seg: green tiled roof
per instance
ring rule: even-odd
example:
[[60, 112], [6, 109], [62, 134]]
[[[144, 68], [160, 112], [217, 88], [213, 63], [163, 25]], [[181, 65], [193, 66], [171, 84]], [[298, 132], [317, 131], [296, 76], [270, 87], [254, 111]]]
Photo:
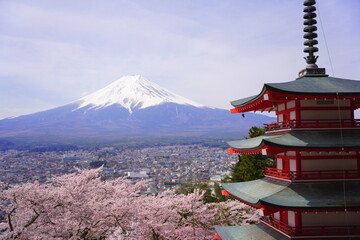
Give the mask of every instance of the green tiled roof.
[[339, 78], [329, 77], [303, 77], [296, 80], [290, 82], [280, 83], [276, 83], [264, 84], [269, 89], [277, 90], [283, 92], [295, 93], [312, 94], [339, 94], [343, 95], [352, 94], [360, 94], [360, 81]]
[[246, 103], [251, 102], [255, 100], [260, 97], [263, 93], [262, 91], [259, 95], [255, 95], [241, 99], [233, 101], [230, 103], [235, 107], [245, 105]]
[[360, 95], [360, 81], [352, 80], [330, 77], [303, 77], [296, 80], [288, 82], [280, 83], [271, 83], [265, 84], [260, 94], [230, 102], [235, 107], [239, 107], [251, 102], [255, 100], [264, 94], [266, 90], [272, 90], [278, 92], [293, 94], [318, 95]]
[[222, 240], [278, 240], [286, 240], [290, 239], [281, 234], [273, 230], [262, 223], [257, 224], [240, 226], [215, 226], [215, 230], [220, 236]]
[[360, 208], [360, 182], [328, 182], [306, 183], [288, 183], [264, 178], [262, 179], [247, 182], [233, 183], [223, 183], [222, 185], [224, 189], [232, 195], [240, 199], [253, 205], [264, 205], [277, 207], [296, 208], [330, 208]]
[[232, 195], [241, 199], [251, 204], [256, 205], [260, 205], [259, 200], [265, 198], [285, 189], [290, 183], [285, 182], [281, 182], [263, 178], [265, 179], [244, 182], [238, 183], [222, 183], [223, 188]]
[[341, 132], [339, 131], [293, 131], [280, 134], [273, 134], [265, 135], [253, 138], [235, 141], [228, 142], [228, 144], [231, 148], [239, 150], [251, 150], [260, 148], [264, 145], [293, 148], [314, 148], [318, 149], [325, 148], [360, 148], [360, 131], [347, 131], [345, 130]]

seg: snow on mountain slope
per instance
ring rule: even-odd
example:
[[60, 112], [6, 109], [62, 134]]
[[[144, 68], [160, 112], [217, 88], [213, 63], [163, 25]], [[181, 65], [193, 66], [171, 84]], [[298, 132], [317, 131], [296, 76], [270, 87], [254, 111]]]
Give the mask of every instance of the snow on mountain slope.
[[119, 79], [107, 86], [99, 90], [76, 101], [79, 105], [78, 109], [89, 105], [93, 108], [98, 109], [107, 107], [114, 104], [118, 104], [122, 106], [132, 113], [134, 108], [142, 109], [158, 105], [164, 103], [174, 103], [204, 108], [205, 106], [180, 96], [167, 90], [139, 75], [134, 76], [125, 76]]

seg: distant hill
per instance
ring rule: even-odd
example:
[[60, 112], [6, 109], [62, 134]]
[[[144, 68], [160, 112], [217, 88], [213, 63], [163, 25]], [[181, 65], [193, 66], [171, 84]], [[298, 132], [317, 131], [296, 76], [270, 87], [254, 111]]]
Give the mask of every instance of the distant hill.
[[232, 114], [227, 110], [209, 107], [203, 105], [187, 99], [171, 92], [153, 83], [141, 76], [126, 76], [95, 92], [76, 101], [66, 105], [45, 111], [9, 119], [0, 120], [0, 133], [1, 139], [10, 139], [10, 141], [19, 141], [26, 138], [31, 141], [51, 139], [52, 142], [65, 142], [70, 140], [107, 139], [122, 139], [130, 137], [203, 137], [240, 136], [245, 136], [250, 126], [260, 126], [264, 123], [274, 122], [274, 118], [259, 114], [247, 113], [245, 119], [238, 114]]

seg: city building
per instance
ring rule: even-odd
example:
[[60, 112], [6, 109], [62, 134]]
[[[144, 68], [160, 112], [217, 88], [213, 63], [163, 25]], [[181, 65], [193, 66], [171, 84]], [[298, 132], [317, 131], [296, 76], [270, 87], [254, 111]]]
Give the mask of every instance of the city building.
[[147, 173], [148, 172], [142, 171], [140, 172], [128, 172], [128, 178], [131, 179], [148, 179], [149, 177]]
[[284, 239], [360, 239], [360, 121], [354, 118], [354, 111], [360, 107], [360, 81], [331, 77], [325, 74], [325, 68], [319, 68], [316, 64], [317, 57], [313, 54], [318, 51], [317, 45], [315, 0], [305, 0], [304, 5], [304, 31], [306, 60], [307, 64], [306, 68], [300, 72], [297, 79], [289, 82], [265, 84], [260, 94], [231, 102], [234, 107], [230, 112], [241, 113], [252, 111], [275, 111], [277, 118], [277, 123], [265, 125], [266, 131], [265, 135], [254, 138], [229, 142], [230, 148], [227, 152], [241, 154], [253, 154], [260, 153], [273, 156], [276, 161], [276, 168], [264, 168], [264, 178], [248, 182], [232, 183], [223, 184], [224, 193], [257, 209], [262, 217], [260, 223], [252, 225], [240, 226], [216, 226], [217, 238], [225, 240], [237, 240], [244, 239], [261, 240]]

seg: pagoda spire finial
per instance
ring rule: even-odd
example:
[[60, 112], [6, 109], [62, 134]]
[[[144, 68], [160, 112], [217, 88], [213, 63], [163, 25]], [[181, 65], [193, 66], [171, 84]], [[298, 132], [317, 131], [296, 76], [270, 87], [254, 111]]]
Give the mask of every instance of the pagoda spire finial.
[[316, 5], [316, 0], [305, 0], [303, 4], [305, 6], [303, 12], [304, 10], [304, 26], [305, 24], [304, 30], [305, 34], [304, 35], [305, 40], [304, 45], [305, 45], [304, 52], [309, 54], [305, 58], [307, 65], [305, 69], [301, 70], [298, 75], [299, 77], [308, 76], [317, 76], [315, 77], [323, 76], [327, 76], [325, 73], [325, 68], [319, 68], [316, 64], [318, 57], [313, 54], [320, 50], [315, 46], [319, 43], [316, 39], [318, 36], [316, 32], [317, 28], [316, 23], [317, 25], [316, 16], [315, 10], [316, 11], [315, 3]]
[[307, 46], [304, 50], [305, 53], [308, 53], [308, 55], [305, 59], [308, 65], [309, 64], [316, 64], [316, 63], [318, 56], [313, 55], [316, 52], [318, 52], [318, 48], [314, 46], [318, 44], [318, 42], [316, 39], [318, 35], [316, 34], [317, 28], [315, 24], [317, 23], [316, 19], [316, 12], [315, 14], [316, 8], [315, 6], [316, 2], [315, 0], [305, 0], [304, 3], [304, 13], [305, 11], [304, 18], [304, 25], [305, 25], [304, 29], [305, 35], [304, 33], [304, 38], [307, 39], [304, 43], [305, 46]]

